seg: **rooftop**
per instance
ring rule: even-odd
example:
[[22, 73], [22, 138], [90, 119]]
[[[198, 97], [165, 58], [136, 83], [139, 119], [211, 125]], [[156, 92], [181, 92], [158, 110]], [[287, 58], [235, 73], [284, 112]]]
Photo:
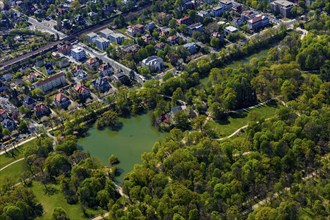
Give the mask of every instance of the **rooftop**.
[[109, 35], [115, 33], [113, 31], [108, 28], [106, 28], [102, 30], [98, 33], [100, 33], [105, 35]]
[[229, 26], [225, 28], [227, 30], [231, 32], [234, 32], [239, 30], [237, 28], [232, 26]]
[[52, 81], [62, 77], [66, 77], [65, 76], [63, 72], [61, 72], [59, 73], [47, 78], [47, 79], [37, 82], [35, 85], [39, 87], [40, 86], [42, 86]]
[[85, 51], [80, 47], [78, 47], [71, 50], [75, 53], [79, 53]]
[[273, 2], [284, 7], [289, 7], [294, 5], [295, 4], [291, 2], [286, 0], [277, 0]]

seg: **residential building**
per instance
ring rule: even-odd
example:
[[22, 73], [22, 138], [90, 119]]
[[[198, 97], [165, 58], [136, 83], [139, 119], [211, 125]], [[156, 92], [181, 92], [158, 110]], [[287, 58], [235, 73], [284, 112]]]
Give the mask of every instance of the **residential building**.
[[243, 11], [241, 15], [241, 18], [246, 21], [247, 21], [255, 17], [255, 13], [251, 11]]
[[71, 104], [71, 100], [65, 95], [63, 93], [59, 93], [54, 96], [54, 104], [60, 108], [65, 109]]
[[185, 49], [186, 48], [190, 53], [190, 54], [194, 54], [198, 53], [199, 49], [199, 46], [195, 43], [187, 43], [183, 45]]
[[199, 17], [200, 22], [203, 22], [205, 18], [210, 18], [211, 16], [209, 12], [202, 10], [201, 10], [197, 12], [197, 16]]
[[238, 26], [242, 26], [243, 24], [243, 20], [240, 18], [234, 18], [232, 22], [234, 24], [232, 25]]
[[94, 87], [98, 92], [103, 93], [108, 92], [111, 87], [108, 81], [101, 77], [100, 77], [96, 79], [93, 84], [94, 84]]
[[192, 20], [189, 16], [186, 16], [180, 19], [177, 19], [176, 22], [177, 25], [183, 25], [183, 24], [187, 25], [191, 25], [193, 21]]
[[219, 33], [220, 32], [214, 32], [211, 34], [211, 38], [218, 38], [222, 43], [224, 40], [224, 35]]
[[121, 51], [121, 55], [123, 56], [128, 53], [131, 53], [132, 55], [136, 55], [135, 54], [140, 48], [141, 47], [137, 44], [132, 44], [134, 45], [130, 45], [122, 48]]
[[86, 65], [88, 69], [92, 70], [96, 70], [99, 66], [99, 63], [98, 58], [94, 57], [90, 58], [85, 62], [85, 66]]
[[95, 43], [95, 41], [98, 37], [98, 35], [96, 33], [92, 32], [90, 34], [89, 32], [86, 36], [87, 41], [90, 43]]
[[160, 71], [163, 67], [164, 64], [163, 59], [157, 56], [151, 56], [143, 60], [142, 61], [142, 66], [146, 66], [150, 68], [151, 71]]
[[0, 121], [2, 121], [7, 118], [8, 118], [8, 117], [7, 113], [5, 109], [0, 108]]
[[85, 50], [80, 47], [78, 47], [71, 50], [71, 55], [74, 59], [78, 61], [82, 61], [82, 60], [86, 59], [86, 54]]
[[9, 130], [9, 131], [13, 131], [14, 130], [16, 126], [14, 121], [12, 119], [8, 118], [4, 119], [1, 123], [3, 128], [5, 128]]
[[240, 4], [235, 3], [234, 5], [233, 3], [232, 10], [238, 13], [241, 13], [242, 11], [242, 5]]
[[161, 42], [157, 43], [156, 42], [155, 47], [156, 51], [162, 50], [166, 45], [165, 43]]
[[110, 43], [111, 42], [107, 39], [102, 37], [98, 38], [96, 38], [95, 41], [96, 47], [99, 49], [104, 51], [105, 50], [106, 50]]
[[233, 2], [229, 0], [221, 0], [220, 2], [220, 6], [222, 6], [224, 11], [229, 11], [233, 6]]
[[32, 73], [27, 76], [27, 80], [32, 83], [36, 81], [38, 78], [38, 74], [34, 73]]
[[113, 33], [109, 35], [108, 40], [109, 38], [110, 42], [114, 42], [118, 44], [121, 44], [122, 43], [124, 39], [126, 39], [125, 35], [124, 35], [120, 33], [113, 32]]
[[150, 32], [151, 32], [157, 27], [155, 23], [153, 22], [148, 23], [146, 26], [145, 24], [145, 29]]
[[171, 35], [173, 36], [169, 36], [167, 39], [167, 43], [170, 45], [174, 45], [178, 43], [179, 37], [175, 35]]
[[114, 31], [109, 29], [110, 28], [104, 28], [106, 29], [102, 29], [99, 33], [103, 38], [105, 38], [109, 39], [110, 37], [110, 35], [114, 33]]
[[204, 28], [203, 29], [203, 24], [199, 23], [194, 23], [196, 24], [193, 24], [187, 27], [188, 28], [188, 32], [191, 36], [193, 33], [194, 32], [203, 32]]
[[73, 89], [74, 95], [76, 95], [78, 98], [85, 99], [89, 97], [90, 97], [91, 93], [90, 95], [90, 92], [83, 84], [79, 83], [75, 85]]
[[69, 60], [65, 58], [65, 59], [60, 60], [59, 65], [60, 68], [65, 68], [69, 66], [70, 66], [70, 62], [68, 61]]
[[134, 37], [135, 37], [137, 33], [143, 34], [144, 32], [144, 25], [140, 24], [135, 24], [137, 25], [129, 26], [128, 25], [126, 32], [130, 35]]
[[270, 8], [271, 12], [275, 13], [276, 14], [280, 14], [281, 16], [286, 18], [291, 17], [291, 12], [290, 12], [292, 8], [295, 4], [289, 1], [285, 0], [276, 0], [270, 3]]
[[74, 75], [76, 76], [78, 80], [83, 80], [87, 78], [88, 74], [87, 72], [82, 69], [78, 69], [75, 73]]
[[154, 39], [148, 34], [145, 35], [141, 37], [144, 42], [148, 43], [152, 41]]
[[109, 76], [113, 74], [114, 73], [112, 67], [108, 64], [103, 64], [101, 65], [100, 65], [98, 69], [99, 71], [99, 75], [102, 76]]
[[34, 110], [36, 117], [41, 118], [41, 117], [50, 115], [51, 113], [50, 109], [44, 104], [43, 103], [39, 103], [35, 105]]
[[37, 101], [29, 96], [28, 96], [24, 99], [23, 104], [24, 106], [30, 108], [30, 109], [34, 108], [35, 104], [36, 106]]
[[62, 43], [57, 46], [58, 52], [63, 53], [61, 54], [67, 55], [71, 52], [72, 48], [72, 47], [71, 43], [67, 42], [63, 42], [65, 43]]
[[220, 6], [213, 7], [212, 10], [212, 16], [217, 17], [221, 16], [222, 15], [224, 11], [224, 6], [223, 8], [220, 4]]
[[232, 26], [227, 26], [229, 27], [225, 27], [224, 30], [225, 35], [233, 34], [234, 33], [238, 32], [238, 29], [237, 28]]
[[46, 73], [49, 75], [52, 75], [55, 71], [51, 63], [46, 63], [45, 66]]
[[252, 19], [248, 20], [247, 24], [249, 29], [253, 30], [255, 31], [260, 29], [264, 27], [269, 25], [269, 18], [267, 16], [263, 15], [258, 15]]
[[34, 84], [36, 88], [40, 88], [43, 92], [46, 92], [55, 88], [63, 85], [66, 84], [65, 74], [62, 72], [59, 73], [49, 77], [46, 79], [38, 82]]

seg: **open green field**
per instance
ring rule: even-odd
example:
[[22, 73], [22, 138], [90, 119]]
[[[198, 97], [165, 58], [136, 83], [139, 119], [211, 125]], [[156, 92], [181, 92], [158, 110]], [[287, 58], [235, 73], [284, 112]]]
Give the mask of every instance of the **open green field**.
[[[75, 220], [90, 219], [83, 215], [83, 212], [79, 203], [77, 204], [72, 205], [68, 204], [65, 198], [63, 193], [62, 193], [59, 185], [46, 185], [51, 189], [51, 193], [46, 193], [44, 185], [39, 182], [33, 180], [32, 184], [31, 189], [34, 193], [38, 201], [42, 204], [44, 211], [44, 215], [36, 219], [41, 220], [45, 220], [52, 219], [52, 216], [54, 208], [58, 207], [62, 207], [66, 212], [71, 220]], [[92, 210], [88, 209], [85, 211], [89, 213], [96, 216], [102, 213], [102, 211], [98, 210]]]
[[[233, 133], [238, 129], [248, 124], [249, 123], [248, 112], [241, 112], [239, 113], [231, 113], [227, 120], [226, 121], [222, 121], [216, 122], [212, 120], [209, 122], [211, 126], [216, 132], [220, 138], [223, 137], [228, 136]], [[249, 112], [255, 112], [258, 116], [258, 117], [266, 119], [272, 117], [275, 113], [275, 112], [278, 108], [278, 106], [276, 102], [275, 102], [250, 110]]]
[[15, 184], [19, 182], [20, 182], [21, 177], [25, 170], [24, 161], [25, 160], [22, 160], [8, 167], [0, 172], [0, 188], [3, 184], [7, 184], [8, 182], [11, 184]]

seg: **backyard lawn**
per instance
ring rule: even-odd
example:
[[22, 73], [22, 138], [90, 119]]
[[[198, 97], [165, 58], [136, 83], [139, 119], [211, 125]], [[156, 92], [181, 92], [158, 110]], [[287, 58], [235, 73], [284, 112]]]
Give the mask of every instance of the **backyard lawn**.
[[[241, 113], [236, 113], [230, 114], [230, 115], [226, 121], [216, 122], [212, 120], [209, 122], [211, 126], [216, 132], [218, 134], [219, 138], [223, 137], [228, 136], [234, 132], [238, 129], [248, 124], [249, 123], [248, 112], [239, 112]], [[260, 117], [265, 119], [273, 116], [278, 108], [277, 102], [273, 102], [266, 105], [250, 110], [249, 112], [254, 112]]]

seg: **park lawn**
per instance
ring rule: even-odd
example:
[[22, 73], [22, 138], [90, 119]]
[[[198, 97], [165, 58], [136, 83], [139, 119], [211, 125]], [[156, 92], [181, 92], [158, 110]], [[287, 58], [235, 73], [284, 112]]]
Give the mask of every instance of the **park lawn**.
[[26, 162], [23, 160], [22, 160], [8, 167], [0, 172], [0, 187], [4, 184], [8, 183], [8, 181], [13, 185], [19, 182], [20, 182], [21, 177], [24, 172], [26, 168], [24, 163]]
[[[212, 129], [214, 129], [220, 138], [228, 136], [233, 133], [238, 129], [248, 124], [249, 120], [247, 116], [248, 112], [243, 112], [241, 113], [236, 114], [231, 114], [226, 121], [218, 122], [211, 120], [209, 122]], [[278, 108], [278, 106], [276, 102], [250, 110], [249, 112], [256, 112], [257, 113], [259, 117], [266, 119], [266, 118], [270, 118], [274, 116], [275, 112]]]
[[24, 157], [24, 148], [32, 146], [36, 143], [36, 139], [33, 140], [11, 151], [7, 152], [7, 153], [0, 156], [0, 170], [3, 167], [16, 160]]
[[[82, 211], [79, 203], [72, 205], [68, 204], [63, 193], [62, 193], [59, 185], [47, 185], [53, 189], [54, 189], [52, 193], [48, 194], [45, 193], [45, 189], [44, 185], [39, 182], [35, 181], [32, 182], [32, 186], [31, 188], [35, 195], [37, 199], [42, 205], [44, 210], [44, 215], [36, 219], [41, 220], [45, 220], [52, 219], [52, 216], [54, 208], [58, 207], [62, 207], [64, 209], [71, 220], [75, 220], [90, 219], [83, 215], [83, 211]], [[86, 212], [95, 216], [96, 216], [102, 213], [103, 212], [99, 210], [95, 210], [87, 209]]]

